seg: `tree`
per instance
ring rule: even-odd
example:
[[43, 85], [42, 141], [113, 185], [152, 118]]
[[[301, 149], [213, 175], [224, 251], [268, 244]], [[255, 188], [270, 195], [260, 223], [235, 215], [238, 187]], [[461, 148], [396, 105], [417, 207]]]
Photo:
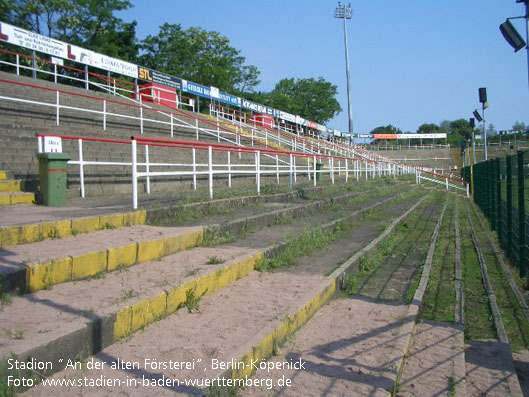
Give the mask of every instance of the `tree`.
[[245, 58], [240, 55], [240, 51], [230, 46], [228, 38], [215, 31], [208, 31], [198, 28], [182, 29], [180, 24], [165, 24], [161, 26], [158, 35], [148, 35], [141, 43], [142, 54], [139, 59], [143, 65], [175, 76], [194, 81], [207, 86], [214, 86], [224, 91], [231, 92], [242, 92], [251, 91], [260, 81], [258, 80], [259, 72], [255, 66], [244, 65]]
[[452, 139], [453, 143], [455, 138], [455, 140], [460, 140], [462, 139], [467, 140], [472, 138], [472, 129], [468, 120], [464, 119], [459, 119], [450, 122], [449, 125], [450, 131], [449, 135]]
[[[127, 0], [10, 0], [12, 4], [9, 11], [5, 17], [10, 23], [32, 31], [95, 51], [127, 60], [134, 61], [137, 55], [138, 49], [135, 32], [136, 22], [125, 23], [119, 18], [115, 16], [115, 12], [131, 8], [131, 3]], [[1, 7], [0, 12], [4, 12]]]
[[380, 126], [373, 129], [370, 133], [371, 134], [399, 134], [403, 132], [398, 128], [390, 124], [386, 126]]
[[519, 132], [523, 132], [527, 130], [528, 127], [527, 126], [524, 122], [519, 122], [517, 121], [513, 124], [512, 129], [513, 130]]
[[293, 114], [299, 115], [311, 121], [318, 123], [323, 124], [333, 118], [342, 111], [341, 107], [336, 99], [337, 91], [337, 87], [320, 76], [319, 78], [302, 78], [298, 79], [290, 78], [283, 79], [278, 82], [273, 90], [264, 97], [267, 102], [271, 106]]
[[495, 127], [492, 123], [489, 123], [487, 130], [487, 135], [489, 136], [496, 135], [497, 133], [497, 131]]
[[426, 123], [421, 125], [420, 125], [418, 129], [417, 128], [417, 133], [422, 134], [431, 134], [440, 133], [440, 128], [438, 125], [431, 123]]

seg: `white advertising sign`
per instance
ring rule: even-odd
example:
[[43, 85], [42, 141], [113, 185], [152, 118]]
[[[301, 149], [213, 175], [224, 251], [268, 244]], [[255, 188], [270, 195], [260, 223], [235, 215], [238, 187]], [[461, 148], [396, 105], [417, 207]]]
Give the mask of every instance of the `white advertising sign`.
[[280, 111], [280, 118], [287, 121], [294, 123], [296, 122], [296, 116], [295, 116], [291, 114], [286, 112]]
[[62, 141], [60, 137], [46, 136], [44, 138], [44, 152], [47, 153], [62, 153]]
[[67, 47], [66, 43], [19, 28], [3, 22], [0, 22], [0, 40], [23, 47], [48, 54], [54, 56], [63, 58], [67, 58]]
[[218, 88], [216, 87], [211, 86], [210, 89], [210, 94], [212, 98], [216, 98], [216, 99], [220, 98], [220, 92]]
[[434, 134], [396, 134], [398, 140], [399, 139], [430, 139], [445, 138], [447, 137], [446, 133], [438, 133]]
[[72, 45], [13, 26], [4, 22], [0, 22], [0, 40], [56, 57], [73, 60], [84, 64], [97, 67], [102, 69], [136, 78], [138, 73], [137, 69], [137, 65], [103, 55]]

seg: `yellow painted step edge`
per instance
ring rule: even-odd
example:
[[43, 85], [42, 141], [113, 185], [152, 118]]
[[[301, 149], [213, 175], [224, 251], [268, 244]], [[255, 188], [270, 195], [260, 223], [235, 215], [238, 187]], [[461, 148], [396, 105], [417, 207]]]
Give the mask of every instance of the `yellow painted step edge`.
[[16, 193], [21, 192], [22, 188], [22, 181], [18, 180], [1, 180], [0, 178], [0, 192], [5, 193]]
[[[51, 238], [60, 238], [79, 233], [87, 233], [99, 230], [118, 228], [128, 226], [145, 224], [146, 214], [145, 210], [135, 212], [115, 214], [69, 220], [64, 220], [19, 226], [0, 228], [0, 247], [5, 247], [36, 242]], [[10, 196], [0, 196], [0, 200], [4, 197]]]
[[41, 263], [28, 264], [26, 268], [26, 290], [31, 293], [48, 288], [54, 285], [70, 281], [82, 280], [102, 273], [116, 270], [116, 269], [150, 261], [169, 255], [182, 250], [200, 245], [203, 240], [204, 230], [200, 229], [182, 235], [174, 236], [112, 248], [66, 257]]
[[256, 263], [263, 258], [263, 252], [259, 252], [230, 265], [224, 266], [213, 272], [186, 282], [177, 287], [162, 292], [152, 297], [121, 309], [117, 312], [114, 324], [114, 341], [119, 340], [148, 325], [155, 321], [165, 317], [179, 309], [186, 302], [186, 291], [193, 290], [196, 296], [206, 295], [221, 289], [250, 274], [255, 268]]
[[7, 178], [7, 172], [2, 170], [0, 172], [0, 180], [6, 180]]

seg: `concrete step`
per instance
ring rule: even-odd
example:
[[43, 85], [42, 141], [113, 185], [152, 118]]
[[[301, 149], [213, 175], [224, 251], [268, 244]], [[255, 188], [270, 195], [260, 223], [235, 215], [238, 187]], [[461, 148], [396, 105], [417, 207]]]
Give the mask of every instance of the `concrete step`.
[[7, 178], [7, 171], [4, 171], [0, 170], [0, 181], [5, 181]]
[[22, 189], [22, 181], [18, 180], [0, 180], [0, 192], [20, 192]]
[[35, 197], [34, 193], [24, 192], [4, 192], [0, 194], [0, 206], [16, 205], [21, 204], [30, 204], [35, 203]]

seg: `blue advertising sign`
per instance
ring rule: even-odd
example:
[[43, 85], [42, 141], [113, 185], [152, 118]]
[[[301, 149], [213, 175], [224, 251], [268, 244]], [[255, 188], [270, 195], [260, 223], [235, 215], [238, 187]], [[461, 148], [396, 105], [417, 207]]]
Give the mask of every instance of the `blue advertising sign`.
[[208, 98], [213, 98], [218, 101], [240, 107], [241, 105], [241, 98], [228, 94], [222, 92], [218, 92], [218, 89], [211, 89], [211, 87], [202, 86], [202, 85], [182, 79], [181, 81], [182, 85], [182, 91], [193, 94], [203, 97]]

